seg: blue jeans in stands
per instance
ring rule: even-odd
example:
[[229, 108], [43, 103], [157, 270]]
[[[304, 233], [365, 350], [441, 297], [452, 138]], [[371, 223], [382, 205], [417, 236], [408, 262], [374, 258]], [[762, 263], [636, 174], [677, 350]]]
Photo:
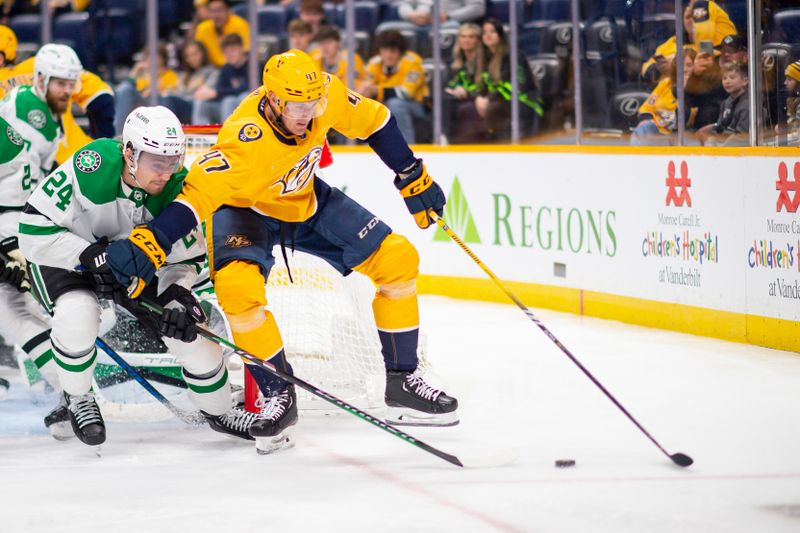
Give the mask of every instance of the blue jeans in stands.
[[420, 103], [415, 101], [395, 97], [391, 97], [383, 102], [393, 115], [404, 138], [408, 144], [413, 144], [416, 142], [414, 126], [414, 119], [426, 119], [427, 115], [426, 108]]

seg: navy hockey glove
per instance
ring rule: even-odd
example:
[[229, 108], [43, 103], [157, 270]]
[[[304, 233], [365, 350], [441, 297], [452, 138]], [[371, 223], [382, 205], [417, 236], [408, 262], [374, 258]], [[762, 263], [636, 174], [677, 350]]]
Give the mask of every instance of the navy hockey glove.
[[435, 223], [428, 215], [429, 208], [441, 216], [446, 202], [445, 196], [441, 188], [429, 175], [421, 159], [417, 159], [413, 165], [395, 177], [394, 184], [403, 197], [407, 207], [419, 227], [424, 229]]
[[30, 289], [26, 270], [27, 262], [19, 249], [17, 237], [8, 237], [0, 242], [0, 283], [5, 283], [15, 287], [19, 292], [24, 292]]
[[95, 287], [95, 292], [99, 299], [113, 300], [120, 303], [121, 299], [125, 297], [125, 287], [118, 282], [107, 263], [107, 255], [108, 239], [105, 236], [96, 242], [88, 246], [79, 256], [80, 263], [86, 270], [92, 274]]
[[197, 300], [190, 291], [179, 285], [170, 285], [158, 298], [158, 302], [163, 308], [160, 319], [159, 330], [162, 335], [180, 340], [184, 342], [193, 342], [197, 337], [198, 333], [195, 325], [206, 321], [205, 315]]
[[136, 298], [153, 278], [157, 269], [163, 265], [171, 247], [165, 238], [158, 239], [158, 231], [154, 232], [146, 226], [136, 226], [127, 239], [116, 241], [110, 244], [107, 250], [107, 262], [111, 270], [118, 281], [128, 287], [128, 293], [131, 298]]

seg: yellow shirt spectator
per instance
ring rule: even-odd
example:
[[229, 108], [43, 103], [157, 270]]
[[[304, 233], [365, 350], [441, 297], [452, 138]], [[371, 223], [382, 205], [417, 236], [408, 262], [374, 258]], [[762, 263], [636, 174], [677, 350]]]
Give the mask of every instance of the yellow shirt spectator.
[[366, 81], [377, 86], [377, 100], [383, 101], [389, 90], [404, 98], [416, 101], [421, 103], [427, 95], [427, 90], [421, 56], [411, 51], [406, 51], [396, 68], [385, 68], [380, 56], [373, 57], [368, 63]]
[[[160, 95], [165, 95], [170, 94], [173, 90], [178, 88], [180, 82], [178, 74], [173, 69], [163, 69], [159, 75], [158, 86]], [[150, 95], [150, 79], [148, 74], [147, 75], [136, 78], [136, 88], [144, 98]]]
[[[221, 40], [224, 35], [231, 34], [238, 34], [242, 38], [245, 51], [249, 51], [250, 47], [250, 28], [248, 22], [244, 19], [228, 11], [228, 15], [218, 32], [213, 17], [203, 21], [196, 28], [195, 39], [204, 45], [208, 53], [209, 61], [219, 68], [225, 64], [225, 59], [221, 49]], [[209, 2], [209, 11], [215, 8], [214, 4], [225, 4], [222, 2], [212, 2]]]

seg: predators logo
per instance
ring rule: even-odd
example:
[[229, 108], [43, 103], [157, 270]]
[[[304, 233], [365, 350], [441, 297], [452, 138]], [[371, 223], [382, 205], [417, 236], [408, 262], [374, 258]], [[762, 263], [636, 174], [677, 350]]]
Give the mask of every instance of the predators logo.
[[252, 123], [247, 123], [241, 128], [239, 132], [238, 137], [241, 142], [248, 142], [253, 141], [259, 139], [262, 135], [262, 130], [256, 125]]
[[315, 174], [319, 164], [322, 151], [322, 147], [315, 147], [299, 161], [283, 176], [272, 184], [273, 186], [279, 184], [282, 186], [282, 195], [287, 195], [299, 190], [303, 189]]
[[225, 245], [232, 248], [239, 248], [253, 245], [252, 242], [246, 235], [238, 234], [232, 234], [226, 236]]

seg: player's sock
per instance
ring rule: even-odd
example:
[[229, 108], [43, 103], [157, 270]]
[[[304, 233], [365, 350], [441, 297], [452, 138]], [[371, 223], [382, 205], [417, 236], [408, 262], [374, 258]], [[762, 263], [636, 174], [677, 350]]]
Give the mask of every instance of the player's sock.
[[388, 370], [385, 393], [385, 401], [388, 407], [386, 421], [393, 424], [402, 425], [448, 426], [459, 424], [456, 411], [458, 407], [457, 400], [427, 383], [419, 370], [411, 371], [398, 371]]
[[[281, 378], [274, 375], [259, 365], [247, 363], [247, 367], [257, 384], [263, 396], [267, 398], [279, 393], [286, 389], [289, 384]], [[279, 370], [293, 376], [293, 369], [286, 359], [285, 352], [282, 348], [275, 356], [269, 358], [267, 362]]]
[[385, 364], [386, 370], [397, 370], [412, 371], [417, 368], [418, 362], [417, 353], [419, 330], [417, 327], [406, 331], [388, 331], [379, 329], [378, 334], [382, 349], [381, 349]]
[[290, 437], [292, 427], [296, 424], [298, 419], [297, 402], [294, 385], [290, 384], [283, 391], [270, 397], [261, 398], [259, 402], [261, 410], [257, 418], [250, 427], [249, 434], [255, 438], [257, 451], [261, 454], [267, 454], [285, 448], [293, 446], [293, 441]]
[[106, 433], [104, 421], [101, 414], [93, 393], [90, 392], [82, 395], [70, 395], [65, 390], [64, 394], [68, 409], [69, 416], [73, 430], [78, 439], [88, 445], [96, 446], [102, 444], [106, 439]]

